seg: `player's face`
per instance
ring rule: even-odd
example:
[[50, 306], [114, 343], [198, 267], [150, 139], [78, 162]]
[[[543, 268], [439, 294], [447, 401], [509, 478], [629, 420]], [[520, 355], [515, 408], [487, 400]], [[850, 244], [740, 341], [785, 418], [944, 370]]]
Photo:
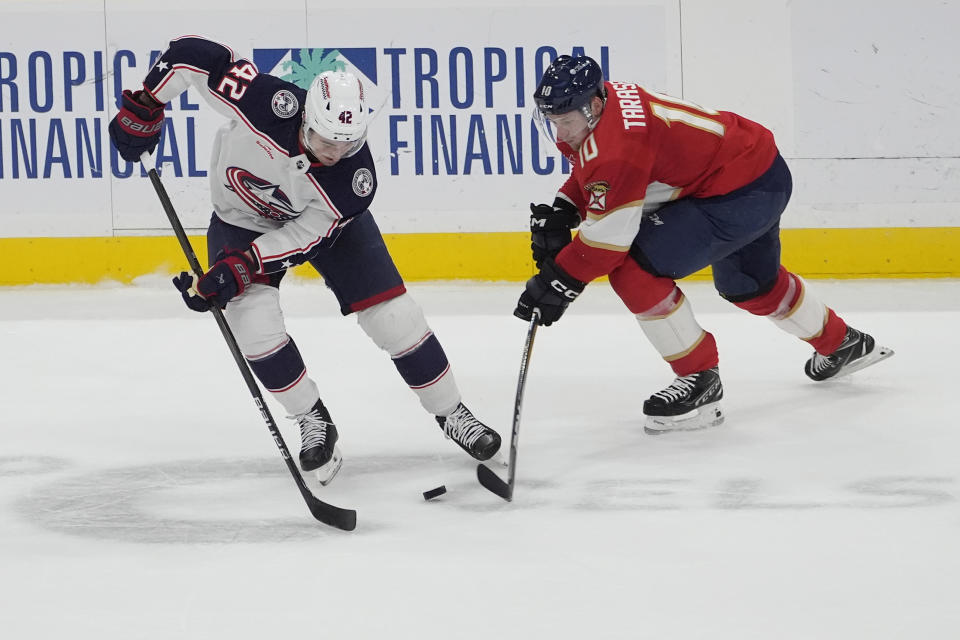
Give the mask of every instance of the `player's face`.
[[590, 131], [589, 123], [586, 118], [579, 109], [559, 115], [549, 115], [547, 118], [556, 131], [556, 137], [558, 141], [563, 142], [570, 146], [576, 152], [584, 140], [589, 135]]
[[335, 164], [352, 150], [357, 143], [349, 141], [331, 141], [321, 136], [312, 130], [308, 130], [302, 140], [304, 145], [314, 156], [318, 160], [326, 166], [331, 166]]

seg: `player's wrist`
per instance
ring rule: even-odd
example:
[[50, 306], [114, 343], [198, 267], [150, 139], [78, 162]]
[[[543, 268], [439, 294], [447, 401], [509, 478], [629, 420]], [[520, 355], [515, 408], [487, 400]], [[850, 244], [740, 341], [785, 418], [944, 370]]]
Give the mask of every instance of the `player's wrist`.
[[142, 105], [152, 110], [154, 110], [164, 105], [154, 98], [146, 89], [136, 92], [135, 96], [137, 101]]

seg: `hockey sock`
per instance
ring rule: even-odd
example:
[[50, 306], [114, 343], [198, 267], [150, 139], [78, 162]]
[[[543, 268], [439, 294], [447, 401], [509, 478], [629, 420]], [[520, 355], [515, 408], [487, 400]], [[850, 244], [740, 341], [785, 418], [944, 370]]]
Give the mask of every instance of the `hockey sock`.
[[680, 290], [675, 287], [674, 291], [659, 304], [642, 313], [634, 314], [648, 339], [654, 347], [669, 364], [677, 376], [684, 376], [718, 366], [718, 354], [714, 336], [699, 325], [693, 314], [692, 306]]
[[401, 376], [407, 384], [417, 395], [423, 407], [433, 415], [446, 415], [455, 409], [460, 402], [460, 393], [443, 348], [427, 324], [421, 308], [407, 292], [399, 296], [358, 312], [358, 322], [363, 329], [379, 347], [388, 353]]
[[459, 404], [460, 398], [446, 355], [439, 341], [430, 331], [416, 344], [400, 353], [391, 355], [394, 364], [403, 379], [418, 396], [422, 404], [427, 410], [436, 415], [446, 415]]
[[779, 328], [809, 343], [818, 352], [824, 355], [828, 355], [837, 349], [842, 341], [846, 332], [846, 323], [830, 309], [808, 291], [803, 279], [781, 266], [776, 281], [771, 289], [765, 293], [747, 300], [733, 301], [735, 305], [756, 315], [768, 317]]
[[290, 416], [307, 412], [316, 402], [319, 397], [319, 391], [314, 381], [307, 376], [305, 364], [293, 339], [288, 336], [279, 346], [264, 353], [245, 356], [253, 372], [264, 386], [283, 406]]
[[648, 339], [679, 377], [717, 366], [718, 356], [715, 339], [697, 323], [690, 304], [672, 279], [653, 275], [641, 268], [636, 261], [629, 257], [610, 274], [611, 285], [627, 307], [635, 316]]

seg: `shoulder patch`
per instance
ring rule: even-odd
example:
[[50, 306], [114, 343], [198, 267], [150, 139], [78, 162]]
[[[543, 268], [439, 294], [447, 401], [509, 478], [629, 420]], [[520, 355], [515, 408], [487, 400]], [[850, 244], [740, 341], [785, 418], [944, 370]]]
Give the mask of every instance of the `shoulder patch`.
[[373, 176], [370, 170], [366, 168], [360, 168], [355, 173], [352, 180], [352, 187], [355, 194], [360, 197], [366, 197], [373, 191]]
[[276, 92], [272, 97], [271, 104], [273, 111], [278, 117], [285, 118], [289, 118], [295, 115], [299, 108], [299, 102], [292, 92], [285, 89]]
[[601, 181], [596, 181], [585, 185], [584, 188], [589, 194], [589, 199], [587, 208], [599, 211], [606, 211], [606, 195], [610, 188], [609, 182]]

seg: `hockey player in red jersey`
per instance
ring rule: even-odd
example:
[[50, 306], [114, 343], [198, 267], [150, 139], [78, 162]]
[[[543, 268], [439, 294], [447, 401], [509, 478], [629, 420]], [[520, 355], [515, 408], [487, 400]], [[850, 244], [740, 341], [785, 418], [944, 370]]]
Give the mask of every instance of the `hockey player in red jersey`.
[[[821, 381], [848, 374], [892, 355], [893, 351], [876, 345], [873, 337], [848, 325], [809, 291], [803, 280], [780, 264], [779, 221], [791, 195], [792, 178], [769, 130], [734, 113], [711, 110], [625, 82], [605, 82], [599, 65], [589, 57], [560, 56], [547, 68], [535, 92], [535, 118], [572, 164], [572, 172], [551, 205], [531, 205], [532, 250], [540, 272], [528, 281], [514, 314], [528, 321], [534, 307], [540, 308], [542, 325], [554, 323], [591, 280], [608, 274], [612, 287], [638, 321], [647, 337], [676, 373], [674, 382], [644, 402], [645, 430], [651, 433], [717, 426], [725, 419], [719, 403], [723, 394], [715, 338], [697, 323], [690, 304], [674, 281], [710, 265], [719, 295], [741, 308], [767, 318], [783, 330], [809, 343], [815, 349], [804, 370], [812, 380]], [[579, 234], [571, 241], [571, 229], [579, 226]]]
[[369, 209], [377, 187], [374, 163], [366, 138], [369, 111], [360, 79], [348, 72], [325, 71], [317, 76], [308, 90], [258, 70], [250, 61], [237, 57], [228, 47], [193, 35], [173, 40], [148, 73], [141, 91], [123, 91], [121, 109], [108, 128], [114, 144], [126, 161], [137, 161], [144, 151], [152, 153], [159, 141], [165, 105], [192, 85], [229, 123], [217, 132], [209, 171], [213, 212], [207, 234], [210, 268], [200, 279], [184, 271], [174, 281], [189, 309], [205, 311], [213, 304], [220, 305], [254, 374], [299, 425], [302, 442], [299, 460], [303, 471], [316, 471], [321, 484], [329, 483], [341, 466], [337, 429], [292, 337], [286, 331], [279, 298], [280, 281], [290, 267], [309, 261], [336, 296], [344, 315], [355, 313], [362, 329], [391, 359], [401, 376], [450, 438], [477, 460], [488, 460], [500, 448], [500, 435], [479, 421], [464, 404], [442, 346], [427, 324], [421, 309], [407, 292]]

